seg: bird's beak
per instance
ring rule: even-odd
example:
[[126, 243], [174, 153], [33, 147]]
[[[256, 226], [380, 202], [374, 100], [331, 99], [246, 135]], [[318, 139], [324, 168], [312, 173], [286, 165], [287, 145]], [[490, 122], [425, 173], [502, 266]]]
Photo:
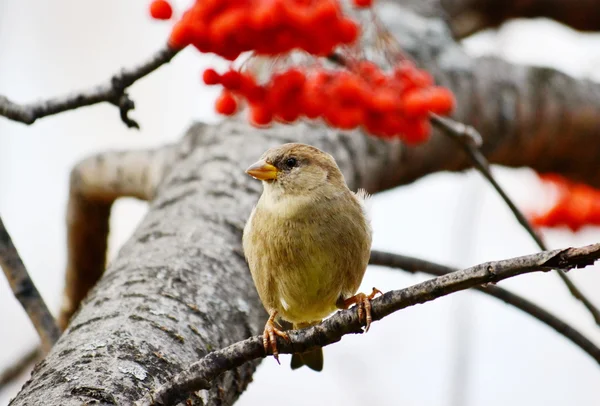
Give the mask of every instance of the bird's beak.
[[278, 172], [276, 167], [268, 163], [264, 160], [259, 160], [259, 161], [250, 166], [246, 171], [246, 173], [255, 178], [261, 180], [271, 180], [276, 179]]

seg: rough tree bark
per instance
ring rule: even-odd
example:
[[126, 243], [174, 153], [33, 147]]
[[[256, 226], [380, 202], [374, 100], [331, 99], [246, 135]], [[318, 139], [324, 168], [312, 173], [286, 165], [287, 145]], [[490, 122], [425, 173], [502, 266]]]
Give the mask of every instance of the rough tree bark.
[[[372, 193], [415, 180], [434, 171], [465, 169], [470, 163], [450, 141], [438, 134], [422, 148], [404, 148], [399, 143], [386, 143], [358, 134], [341, 134], [323, 128], [303, 125], [257, 130], [239, 121], [229, 121], [215, 126], [195, 125], [178, 145], [172, 167], [160, 185], [146, 217], [88, 297], [48, 357], [35, 368], [32, 377], [11, 405], [80, 405], [85, 402], [104, 404], [129, 404], [210, 351], [261, 332], [266, 316], [259, 302], [243, 257], [240, 240], [242, 227], [261, 190], [260, 184], [246, 176], [242, 170], [268, 147], [290, 141], [302, 141], [334, 154], [351, 188], [363, 187]], [[468, 58], [450, 38], [441, 20], [423, 20], [393, 5], [385, 5], [393, 8], [388, 21], [406, 49], [435, 74], [439, 80], [456, 91], [459, 104], [456, 118], [476, 126], [484, 136], [484, 150], [492, 162], [561, 172], [600, 185], [600, 166], [590, 164], [600, 153], [600, 144], [585, 142], [600, 135], [597, 110], [600, 103], [598, 84], [579, 82], [555, 71], [518, 67], [497, 61]], [[220, 377], [211, 390], [191, 399], [193, 404], [232, 404], [251, 379], [256, 363], [250, 363]]]

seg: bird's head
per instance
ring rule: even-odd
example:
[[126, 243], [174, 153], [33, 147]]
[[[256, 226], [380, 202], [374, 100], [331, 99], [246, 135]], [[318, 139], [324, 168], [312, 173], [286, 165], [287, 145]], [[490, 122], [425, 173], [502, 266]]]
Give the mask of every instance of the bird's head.
[[260, 160], [249, 167], [245, 172], [253, 177], [264, 182], [265, 190], [271, 189], [287, 195], [296, 194], [304, 194], [314, 191], [325, 190], [329, 188], [336, 188], [345, 187], [345, 182], [342, 174], [332, 156], [312, 146], [298, 143], [288, 143], [268, 150], [261, 156]]

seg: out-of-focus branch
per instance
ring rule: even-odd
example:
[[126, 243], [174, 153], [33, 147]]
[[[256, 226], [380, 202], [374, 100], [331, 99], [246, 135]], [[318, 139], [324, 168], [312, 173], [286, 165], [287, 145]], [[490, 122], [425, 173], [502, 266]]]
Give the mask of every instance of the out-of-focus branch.
[[47, 353], [58, 339], [61, 333], [53, 317], [30, 277], [24, 264], [1, 218], [0, 219], [0, 264], [8, 280], [10, 286], [15, 296], [26, 312], [40, 337], [43, 351]]
[[[559, 268], [564, 269], [580, 268], [594, 263], [600, 256], [600, 243], [589, 246], [556, 250], [500, 261], [484, 263], [467, 269], [446, 274], [401, 290], [391, 291], [372, 301], [373, 320], [379, 320], [394, 312], [413, 305], [428, 302], [455, 292], [488, 283], [493, 283], [522, 274]], [[224, 372], [235, 368], [249, 361], [266, 356], [262, 343], [262, 336], [255, 336], [210, 353], [184, 371], [175, 376], [166, 384], [151, 392], [135, 403], [135, 406], [174, 405], [185, 399], [190, 392], [210, 388], [211, 381]], [[288, 331], [291, 341], [278, 340], [279, 353], [297, 353], [332, 344], [338, 341], [346, 334], [363, 332], [354, 308], [337, 313], [320, 324], [309, 329]], [[590, 354], [600, 365], [600, 349], [594, 348]]]
[[[547, 325], [579, 347], [595, 359], [600, 363], [600, 349], [591, 341], [581, 333], [565, 322], [532, 302], [509, 291], [499, 287], [491, 285], [484, 286], [475, 286], [474, 289], [503, 301], [517, 308]], [[369, 264], [394, 268], [398, 268], [411, 273], [416, 273], [421, 272], [436, 276], [442, 276], [457, 271], [457, 269], [417, 258], [385, 252], [377, 251], [372, 251]]]
[[42, 355], [41, 348], [34, 348], [23, 355], [7, 368], [0, 372], [0, 392], [8, 384], [18, 377], [21, 374], [34, 362]]
[[[473, 163], [474, 167], [479, 171], [498, 193], [507, 205], [516, 218], [519, 223], [529, 234], [534, 240], [541, 250], [546, 250], [548, 249], [542, 238], [537, 234], [532, 226], [525, 216], [518, 208], [499, 184], [491, 172], [488, 161], [481, 152], [478, 145], [481, 141], [481, 136], [474, 128], [434, 114], [431, 117], [431, 122], [458, 144], [469, 157]], [[562, 270], [557, 269], [557, 273], [569, 290], [573, 297], [579, 300], [592, 315], [597, 325], [600, 325], [600, 312], [597, 308], [579, 289]]]
[[484, 29], [497, 27], [509, 19], [520, 18], [532, 18], [543, 17], [552, 19], [578, 30], [587, 31], [600, 31], [600, 14], [598, 10], [600, 6], [600, 0], [463, 0], [441, 0], [442, 5], [447, 13], [449, 23], [456, 37], [463, 38]]
[[105, 269], [110, 210], [115, 200], [121, 197], [133, 197], [147, 202], [154, 197], [157, 186], [173, 163], [176, 151], [174, 146], [166, 146], [155, 150], [125, 151], [110, 151], [87, 158], [78, 163], [71, 172], [69, 198], [67, 209], [67, 264], [65, 286], [61, 311], [58, 319], [60, 328], [64, 330], [68, 324], [69, 320], [89, 291], [101, 277]]
[[87, 89], [67, 95], [27, 104], [18, 104], [4, 96], [0, 95], [0, 115], [12, 120], [21, 122], [25, 124], [33, 124], [37, 119], [86, 106], [104, 102], [108, 102], [118, 107], [122, 121], [130, 128], [139, 128], [139, 124], [128, 116], [129, 112], [135, 107], [133, 101], [129, 98], [126, 89], [138, 80], [152, 72], [164, 64], [168, 63], [178, 52], [178, 50], [165, 46], [140, 65], [123, 70], [115, 75], [106, 83]]

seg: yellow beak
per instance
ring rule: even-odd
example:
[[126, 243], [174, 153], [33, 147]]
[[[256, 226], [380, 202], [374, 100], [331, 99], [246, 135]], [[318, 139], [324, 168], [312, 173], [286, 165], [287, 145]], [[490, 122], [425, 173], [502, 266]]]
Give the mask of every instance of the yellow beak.
[[276, 167], [268, 163], [264, 160], [259, 160], [248, 168], [246, 171], [246, 173], [255, 178], [261, 180], [271, 180], [276, 179], [278, 172]]

